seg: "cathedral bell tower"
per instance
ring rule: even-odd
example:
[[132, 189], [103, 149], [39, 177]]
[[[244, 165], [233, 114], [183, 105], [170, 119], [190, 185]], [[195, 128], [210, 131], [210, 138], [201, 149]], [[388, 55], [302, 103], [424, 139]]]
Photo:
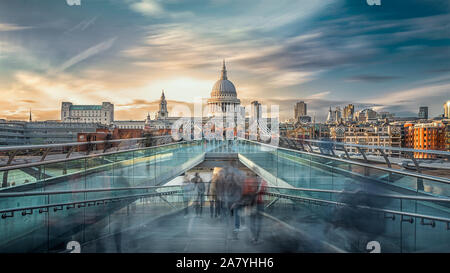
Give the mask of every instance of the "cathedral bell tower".
[[168, 117], [167, 104], [164, 93], [164, 89], [162, 92], [162, 93], [159, 106], [159, 110], [157, 114], [157, 119], [166, 119]]

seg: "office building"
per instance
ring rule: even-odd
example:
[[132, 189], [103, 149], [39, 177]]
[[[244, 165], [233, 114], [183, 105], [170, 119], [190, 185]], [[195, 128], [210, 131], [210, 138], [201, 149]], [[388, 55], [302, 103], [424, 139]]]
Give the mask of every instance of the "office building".
[[25, 123], [27, 122], [21, 121], [7, 121], [1, 118], [0, 123], [0, 146], [11, 145], [23, 145], [28, 142], [25, 136]]
[[294, 116], [295, 120], [299, 120], [299, 117], [306, 116], [307, 114], [307, 104], [303, 101], [299, 101], [301, 102], [297, 102], [294, 109]]
[[[443, 123], [437, 122], [433, 122], [431, 123], [417, 123], [419, 124], [407, 123], [405, 125], [405, 146], [409, 148], [425, 150], [445, 150], [446, 132], [446, 127]], [[437, 155], [424, 153], [416, 152], [414, 154], [414, 158], [420, 158], [424, 159], [429, 158], [435, 158]]]
[[443, 108], [444, 106], [444, 118], [448, 118], [446, 119], [450, 118], [450, 100], [448, 100], [448, 101], [444, 103]]
[[428, 119], [428, 107], [424, 106], [423, 106], [419, 108], [418, 118], [421, 119]]
[[[401, 147], [401, 128], [398, 126], [392, 126], [387, 124], [375, 125], [365, 125], [361, 124], [359, 125], [345, 126], [341, 125], [331, 128], [331, 138], [335, 141], [356, 144], [376, 146], [397, 147]], [[379, 155], [381, 154], [379, 150], [370, 148], [364, 148], [364, 153]], [[390, 156], [399, 156], [399, 151], [383, 150], [384, 153]], [[359, 153], [356, 147], [347, 147], [347, 152]]]
[[352, 121], [354, 116], [354, 105], [352, 104], [350, 104], [344, 107], [343, 116], [344, 121]]

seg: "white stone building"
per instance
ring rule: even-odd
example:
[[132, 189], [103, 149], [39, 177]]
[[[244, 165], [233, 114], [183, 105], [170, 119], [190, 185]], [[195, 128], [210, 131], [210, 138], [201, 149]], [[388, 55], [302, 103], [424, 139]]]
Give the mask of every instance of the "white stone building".
[[70, 102], [62, 102], [61, 111], [61, 122], [84, 123], [99, 123], [107, 125], [111, 125], [114, 121], [114, 105], [109, 102], [102, 102], [102, 105], [75, 105]]
[[145, 123], [145, 121], [143, 120], [117, 120], [113, 122], [114, 126], [120, 129], [144, 129]]

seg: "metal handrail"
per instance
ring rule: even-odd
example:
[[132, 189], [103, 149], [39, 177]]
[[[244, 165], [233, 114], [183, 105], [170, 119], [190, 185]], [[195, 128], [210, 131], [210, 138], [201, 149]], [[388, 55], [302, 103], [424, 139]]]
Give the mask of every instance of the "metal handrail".
[[179, 193], [181, 191], [171, 191], [169, 192], [156, 192], [139, 194], [113, 197], [94, 199], [76, 201], [72, 202], [56, 203], [40, 205], [24, 207], [16, 208], [1, 209], [0, 214], [2, 214], [2, 218], [7, 218], [6, 213], [13, 213], [19, 211], [28, 211], [38, 209], [67, 206], [75, 205], [80, 204], [87, 204], [92, 203], [112, 201], [126, 199], [147, 197], [150, 196], [159, 196], [170, 195], [175, 193]]
[[423, 179], [430, 180], [442, 183], [450, 184], [450, 179], [428, 175], [425, 174], [408, 172], [395, 169], [382, 167], [369, 164], [361, 162], [348, 160], [336, 157], [327, 156], [322, 154], [318, 154], [282, 147], [275, 146], [251, 140], [240, 138], [240, 139], [260, 145], [268, 147], [272, 149], [279, 149], [292, 152], [310, 155], [319, 157], [350, 164], [357, 165], [374, 169], [382, 170], [387, 172], [410, 176]]
[[283, 137], [279, 137], [282, 138], [293, 140], [314, 143], [318, 143], [331, 144], [339, 146], [348, 146], [353, 147], [366, 148], [378, 150], [378, 149], [387, 150], [406, 152], [425, 153], [441, 155], [450, 156], [450, 152], [448, 151], [436, 150], [431, 150], [415, 149], [409, 148], [393, 147], [387, 146], [367, 145], [357, 144], [341, 142], [331, 141], [316, 140], [306, 139], [293, 138]]
[[287, 187], [273, 186], [269, 186], [266, 188], [273, 189], [291, 190], [296, 191], [317, 192], [337, 194], [347, 194], [352, 195], [352, 194], [356, 195], [363, 194], [368, 196], [388, 198], [398, 199], [415, 200], [419, 201], [442, 202], [449, 202], [450, 204], [450, 198], [441, 198], [421, 196], [404, 195], [388, 194], [376, 194], [361, 192], [354, 192], [344, 191], [332, 190], [320, 189], [304, 188], [300, 188], [292, 187], [294, 188]]
[[166, 146], [189, 143], [186, 141], [182, 141], [178, 142], [174, 142], [160, 145], [156, 146], [136, 148], [124, 150], [117, 151], [113, 151], [97, 154], [84, 155], [75, 157], [51, 160], [21, 164], [12, 165], [8, 166], [0, 167], [0, 171], [8, 171], [10, 170], [36, 166], [50, 164], [59, 163], [63, 162], [90, 158], [121, 153], [128, 152], [145, 150], [164, 147], [165, 146]]
[[[41, 209], [55, 207], [72, 206], [83, 204], [87, 204], [101, 202], [103, 203], [111, 201], [111, 202], [134, 198], [141, 198], [151, 196], [160, 196], [176, 194], [182, 191], [169, 191], [167, 192], [155, 192], [131, 195], [111, 197], [76, 201], [72, 202], [57, 203], [34, 206], [15, 208], [1, 209], [0, 214], [2, 214], [2, 218], [10, 217], [13, 216], [14, 212], [20, 211], [24, 212], [23, 215], [29, 214], [28, 211], [37, 209]], [[450, 218], [440, 217], [414, 213], [370, 207], [366, 206], [356, 205], [355, 207], [362, 209], [366, 209], [380, 212], [425, 219], [443, 222], [450, 223]], [[338, 206], [351, 206], [350, 204], [339, 202], [320, 199], [276, 193], [263, 193], [266, 195], [279, 197], [289, 199], [293, 199], [331, 204]], [[168, 186], [161, 186], [160, 188], [180, 186], [178, 185], [170, 185]], [[92, 189], [91, 191], [104, 190], [102, 189]], [[116, 188], [119, 190], [123, 190], [127, 188]], [[6, 213], [12, 213], [12, 215], [6, 215]], [[59, 193], [66, 192], [64, 191], [59, 191]], [[156, 186], [147, 186], [153, 188]]]
[[109, 192], [114, 191], [137, 190], [154, 189], [165, 188], [180, 187], [183, 185], [163, 185], [159, 186], [150, 186], [132, 187], [128, 187], [106, 188], [98, 188], [78, 190], [65, 190], [57, 191], [35, 192], [29, 192], [7, 193], [0, 193], [0, 198], [17, 197], [36, 196], [43, 195], [47, 195], [70, 194], [84, 193], [95, 192]]
[[[357, 205], [353, 207], [362, 209], [366, 209], [375, 211], [380, 212], [398, 215], [425, 219], [443, 222], [450, 223], [450, 218], [431, 216], [422, 214], [398, 211], [385, 209], [371, 207], [365, 206]], [[346, 203], [339, 202], [320, 199], [315, 198], [303, 197], [291, 195], [275, 193], [265, 193], [265, 195], [272, 196], [289, 199], [295, 199], [304, 201], [308, 201], [331, 204], [338, 206], [353, 206]]]
[[[42, 192], [29, 192], [7, 193], [0, 193], [0, 198], [19, 197], [34, 196], [47, 195], [70, 194], [84, 193], [97, 192], [111, 192], [115, 191], [138, 190], [169, 188], [181, 187], [184, 185], [157, 185], [155, 186], [148, 186], [128, 187], [106, 188], [95, 188], [91, 189], [71, 190], [50, 191]], [[403, 195], [381, 194], [361, 193], [369, 196], [402, 199], [436, 202], [450, 202], [450, 198], [440, 198], [420, 196]], [[298, 191], [313, 192], [319, 192], [337, 194], [362, 194], [360, 193], [350, 192], [346, 191], [332, 190], [321, 189], [307, 188], [291, 187], [271, 186], [267, 186], [267, 188], [272, 189], [277, 189]], [[211, 182], [202, 182], [205, 184], [209, 184]]]
[[83, 142], [58, 143], [54, 144], [30, 145], [24, 145], [12, 146], [0, 147], [0, 152], [8, 151], [23, 150], [43, 149], [48, 148], [56, 148], [70, 146], [80, 146], [90, 144], [114, 143], [119, 142], [125, 142], [143, 140], [146, 138], [130, 138], [128, 139], [104, 140]]

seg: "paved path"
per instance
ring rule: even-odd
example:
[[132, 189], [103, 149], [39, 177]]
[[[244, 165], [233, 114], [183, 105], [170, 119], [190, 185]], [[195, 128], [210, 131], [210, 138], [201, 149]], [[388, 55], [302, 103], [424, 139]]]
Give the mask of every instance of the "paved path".
[[249, 218], [242, 216], [243, 222], [236, 239], [232, 231], [233, 218], [210, 218], [207, 206], [202, 217], [198, 217], [191, 215], [185, 218], [182, 211], [166, 215], [151, 221], [139, 227], [114, 235], [108, 236], [94, 242], [91, 242], [83, 246], [83, 252], [98, 252], [98, 249], [103, 249], [107, 252], [156, 253], [235, 253], [284, 252], [299, 251], [297, 239], [285, 232], [280, 232], [280, 226], [270, 220], [263, 217], [262, 222], [261, 241], [256, 244], [252, 243], [249, 229], [247, 227], [249, 223]]

